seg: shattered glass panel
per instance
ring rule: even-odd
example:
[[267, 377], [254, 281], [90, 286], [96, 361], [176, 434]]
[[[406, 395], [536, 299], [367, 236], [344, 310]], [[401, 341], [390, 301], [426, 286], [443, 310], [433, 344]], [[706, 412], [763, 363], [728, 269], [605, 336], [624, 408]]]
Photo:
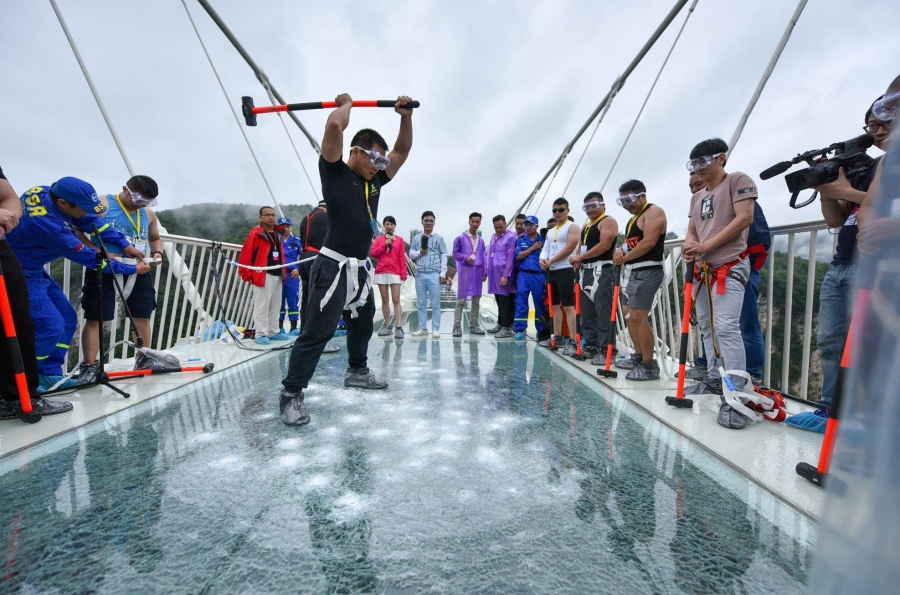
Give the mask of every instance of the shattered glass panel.
[[370, 366], [392, 384], [386, 392], [341, 389], [346, 362], [341, 355], [324, 357], [306, 396], [313, 423], [300, 428], [283, 426], [277, 415], [277, 393], [289, 353], [261, 358], [190, 385], [32, 449], [30, 456], [14, 455], [0, 461], [0, 520], [6, 555], [2, 592], [381, 593], [804, 593], [816, 527], [810, 521], [582, 373], [574, 373], [529, 343], [481, 341], [389, 341], [371, 343]]

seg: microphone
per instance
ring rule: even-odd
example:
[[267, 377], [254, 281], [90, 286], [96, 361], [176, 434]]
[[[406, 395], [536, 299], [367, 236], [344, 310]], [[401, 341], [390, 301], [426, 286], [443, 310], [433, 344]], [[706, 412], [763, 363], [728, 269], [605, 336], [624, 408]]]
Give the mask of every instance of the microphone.
[[790, 161], [784, 161], [770, 167], [759, 174], [760, 178], [763, 180], [767, 180], [782, 173], [786, 171], [794, 164]]
[[[392, 247], [392, 243], [387, 243], [386, 241], [386, 250], [388, 253], [390, 252]], [[386, 238], [390, 237], [391, 238], [393, 239], [393, 234], [386, 234]]]

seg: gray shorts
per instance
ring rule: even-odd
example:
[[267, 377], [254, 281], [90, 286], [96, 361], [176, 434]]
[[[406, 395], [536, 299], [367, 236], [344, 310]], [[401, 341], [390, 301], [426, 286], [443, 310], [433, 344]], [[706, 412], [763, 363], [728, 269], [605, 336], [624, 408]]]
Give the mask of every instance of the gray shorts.
[[625, 288], [623, 303], [630, 308], [641, 310], [651, 310], [654, 298], [664, 279], [664, 272], [661, 265], [657, 267], [649, 267], [632, 269]]

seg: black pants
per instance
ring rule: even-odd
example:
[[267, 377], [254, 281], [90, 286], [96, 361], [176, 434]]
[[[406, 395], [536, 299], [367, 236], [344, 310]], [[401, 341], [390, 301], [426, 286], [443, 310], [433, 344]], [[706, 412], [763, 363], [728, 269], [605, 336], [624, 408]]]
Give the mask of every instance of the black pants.
[[[324, 309], [320, 309], [321, 301], [337, 276], [339, 263], [329, 258], [320, 255], [313, 262], [309, 285], [309, 300], [302, 312], [304, 316], [300, 334], [292, 349], [287, 375], [282, 383], [287, 391], [298, 392], [307, 387], [325, 346], [334, 335], [342, 313], [347, 327], [347, 344], [349, 368], [367, 368], [367, 348], [373, 332], [374, 307], [374, 295], [370, 289], [366, 304], [359, 308], [357, 317], [352, 319], [350, 311], [344, 309], [347, 286], [346, 271], [341, 271], [338, 285]], [[360, 288], [354, 298], [358, 298], [368, 274], [362, 267], [358, 272]]]
[[515, 294], [509, 295], [494, 294], [498, 308], [498, 325], [503, 328], [512, 328], [514, 323], [515, 298]]
[[[4, 238], [0, 243], [0, 260], [12, 312], [13, 320], [25, 371], [26, 379], [30, 392], [34, 393], [39, 383], [35, 342], [35, 332], [30, 309], [28, 292], [24, 274], [20, 264], [8, 242]], [[12, 358], [2, 321], [0, 319], [0, 397], [6, 400], [18, 400], [18, 392], [13, 371]]]
[[[309, 302], [309, 282], [313, 264], [318, 260], [318, 256], [314, 259], [302, 262], [298, 265], [299, 277], [301, 282], [300, 309], [300, 322], [301, 328], [305, 325], [308, 317], [307, 310], [307, 306]], [[304, 257], [306, 256], [304, 252]]]

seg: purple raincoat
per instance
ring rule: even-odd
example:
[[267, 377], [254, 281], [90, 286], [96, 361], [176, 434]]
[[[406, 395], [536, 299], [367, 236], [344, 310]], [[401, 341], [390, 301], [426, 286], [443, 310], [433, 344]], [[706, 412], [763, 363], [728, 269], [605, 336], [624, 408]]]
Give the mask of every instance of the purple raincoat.
[[[482, 279], [485, 269], [485, 247], [483, 239], [479, 236], [473, 250], [471, 237], [468, 232], [464, 232], [453, 240], [452, 255], [456, 262], [458, 283], [457, 295], [460, 299], [475, 296], [481, 296], [483, 283]], [[473, 253], [475, 257], [473, 264], [467, 264], [466, 259]]]
[[[516, 241], [516, 236], [514, 232], [508, 229], [500, 237], [492, 236], [488, 259], [488, 292], [492, 294], [509, 295], [515, 292], [512, 276], [514, 260], [514, 253]], [[500, 285], [501, 277], [506, 277], [508, 281], [505, 287]]]

